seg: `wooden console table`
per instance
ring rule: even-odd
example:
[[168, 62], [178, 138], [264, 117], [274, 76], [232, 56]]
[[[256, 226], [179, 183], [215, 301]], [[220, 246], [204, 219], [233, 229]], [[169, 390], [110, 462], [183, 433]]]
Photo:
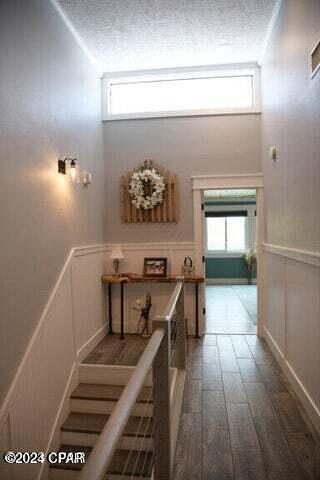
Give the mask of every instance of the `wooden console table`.
[[155, 277], [142, 276], [134, 274], [124, 274], [119, 276], [109, 275], [102, 275], [102, 283], [108, 285], [108, 302], [109, 324], [109, 334], [113, 334], [112, 307], [112, 285], [116, 284], [120, 285], [121, 305], [120, 318], [121, 322], [120, 333], [120, 338], [124, 340], [124, 284], [129, 283], [175, 283], [182, 280], [185, 283], [190, 283], [195, 285], [195, 307], [196, 329], [196, 338], [199, 338], [199, 284], [204, 282], [204, 277], [189, 277], [177, 276]]

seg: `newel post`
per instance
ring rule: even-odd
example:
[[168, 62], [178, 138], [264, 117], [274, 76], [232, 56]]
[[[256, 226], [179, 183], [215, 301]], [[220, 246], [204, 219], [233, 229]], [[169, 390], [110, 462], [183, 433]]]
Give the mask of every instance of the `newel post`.
[[171, 433], [170, 410], [170, 321], [165, 317], [156, 317], [153, 322], [153, 331], [159, 328], [164, 330], [165, 333], [153, 364], [153, 374], [154, 430], [154, 480], [170, 480], [171, 474]]

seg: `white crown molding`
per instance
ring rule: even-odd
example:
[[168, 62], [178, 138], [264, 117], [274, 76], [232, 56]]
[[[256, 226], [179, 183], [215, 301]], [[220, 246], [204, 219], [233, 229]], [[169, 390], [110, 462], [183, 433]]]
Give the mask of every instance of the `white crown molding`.
[[276, 4], [275, 4], [271, 18], [268, 25], [264, 40], [263, 41], [260, 55], [259, 60], [259, 65], [262, 65], [263, 63], [264, 58], [268, 48], [272, 33], [278, 18], [284, 0], [277, 0]]
[[76, 41], [78, 45], [100, 75], [103, 73], [103, 69], [101, 65], [89, 49], [79, 33], [78, 32], [73, 25], [69, 17], [68, 16], [59, 4], [57, 0], [49, 0], [52, 5], [68, 29]]
[[320, 253], [315, 252], [311, 251], [291, 248], [286, 247], [267, 243], [263, 244], [264, 251], [271, 254], [276, 255], [300, 262], [312, 265], [320, 268]]

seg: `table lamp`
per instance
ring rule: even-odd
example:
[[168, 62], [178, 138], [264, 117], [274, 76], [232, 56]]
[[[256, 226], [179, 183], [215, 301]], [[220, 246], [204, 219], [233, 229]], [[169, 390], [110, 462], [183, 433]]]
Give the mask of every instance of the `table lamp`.
[[120, 260], [124, 259], [124, 256], [120, 245], [115, 245], [112, 250], [110, 257], [113, 261], [115, 272], [114, 271], [115, 276], [119, 276], [119, 266]]

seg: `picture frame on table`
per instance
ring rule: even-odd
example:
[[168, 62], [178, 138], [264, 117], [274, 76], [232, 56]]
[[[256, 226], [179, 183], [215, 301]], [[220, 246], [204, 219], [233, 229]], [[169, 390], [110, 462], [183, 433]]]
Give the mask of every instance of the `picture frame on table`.
[[167, 258], [165, 257], [145, 257], [144, 260], [143, 275], [147, 277], [152, 277], [156, 278], [158, 277], [162, 278], [167, 276]]

